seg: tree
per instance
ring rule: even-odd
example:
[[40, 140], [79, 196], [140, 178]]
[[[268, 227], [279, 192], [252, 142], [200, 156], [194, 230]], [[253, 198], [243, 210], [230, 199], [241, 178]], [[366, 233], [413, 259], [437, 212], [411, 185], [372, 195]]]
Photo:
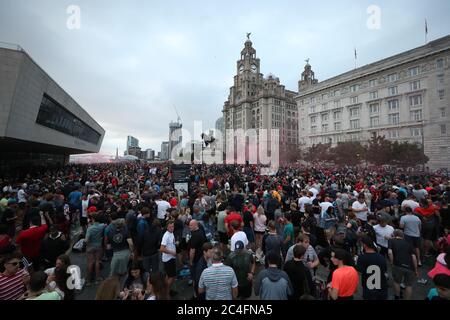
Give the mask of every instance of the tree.
[[392, 163], [396, 165], [400, 166], [404, 168], [411, 167], [427, 163], [429, 159], [424, 153], [421, 146], [419, 144], [415, 143], [404, 142], [400, 143], [396, 141], [392, 144], [392, 155], [393, 153]]
[[324, 144], [320, 143], [314, 145], [308, 149], [305, 156], [305, 160], [310, 162], [323, 161], [327, 161], [330, 159], [330, 155], [329, 151], [331, 147], [331, 143]]
[[339, 142], [336, 147], [332, 148], [330, 151], [331, 156], [331, 160], [336, 164], [341, 166], [345, 165], [354, 166], [360, 163], [366, 156], [367, 151], [365, 147], [358, 141], [350, 141], [346, 142]]
[[393, 160], [393, 151], [392, 142], [388, 140], [383, 136], [372, 137], [372, 138], [369, 142], [367, 148], [367, 153], [365, 159], [369, 162], [378, 166], [386, 164], [392, 164]]

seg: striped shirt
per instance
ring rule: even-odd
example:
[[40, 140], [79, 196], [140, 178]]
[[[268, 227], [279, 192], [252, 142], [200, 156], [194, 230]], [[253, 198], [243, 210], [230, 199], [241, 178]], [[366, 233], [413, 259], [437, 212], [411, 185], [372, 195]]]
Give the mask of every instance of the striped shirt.
[[222, 263], [217, 263], [219, 264], [214, 264], [203, 271], [200, 278], [199, 283], [199, 288], [205, 288], [206, 292], [206, 300], [232, 300], [232, 288], [236, 288], [238, 286], [238, 282], [234, 271], [231, 267], [223, 265]]
[[25, 286], [23, 282], [23, 277], [28, 276], [28, 272], [24, 269], [20, 269], [15, 275], [11, 276], [6, 276], [0, 273], [0, 300], [16, 300], [20, 298], [25, 292]]

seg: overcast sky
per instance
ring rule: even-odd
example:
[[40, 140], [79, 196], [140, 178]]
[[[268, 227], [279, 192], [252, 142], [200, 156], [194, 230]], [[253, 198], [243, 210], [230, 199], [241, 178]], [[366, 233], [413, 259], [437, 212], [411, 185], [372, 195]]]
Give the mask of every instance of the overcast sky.
[[[424, 44], [424, 20], [428, 21], [429, 41], [450, 34], [450, 0], [416, 1], [412, 0], [380, 1], [263, 1], [259, 0], [233, 1], [166, 0], [162, 1], [116, 0], [0, 0], [0, 41], [20, 44], [42, 68], [70, 94], [106, 131], [101, 153], [114, 155], [117, 146], [121, 155], [125, 148], [127, 134], [138, 138], [143, 149], [151, 148], [160, 151], [161, 141], [168, 140], [168, 123], [177, 118], [173, 105], [177, 107], [185, 128], [192, 130], [194, 120], [202, 120], [204, 130], [212, 128], [221, 111], [236, 72], [236, 64], [248, 32], [252, 32], [251, 39], [261, 61], [261, 73], [274, 73], [289, 90], [297, 90], [297, 82], [308, 57], [319, 82], [354, 68], [354, 46], [357, 50], [359, 67]], [[80, 29], [67, 29], [67, 7], [76, 4], [80, 9]], [[368, 8], [371, 4], [380, 7], [380, 29], [367, 28]]]

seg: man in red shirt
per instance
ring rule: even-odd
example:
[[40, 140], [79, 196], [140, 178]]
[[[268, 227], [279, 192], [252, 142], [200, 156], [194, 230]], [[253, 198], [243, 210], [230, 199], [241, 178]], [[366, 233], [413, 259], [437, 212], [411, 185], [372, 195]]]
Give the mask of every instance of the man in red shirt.
[[[26, 230], [21, 231], [18, 236], [16, 240], [17, 245], [19, 245], [22, 253], [28, 260], [32, 261], [34, 270], [39, 270], [40, 262], [40, 257], [41, 243], [47, 231], [48, 227], [42, 211], [41, 211], [39, 216], [33, 216], [30, 223], [30, 228]], [[49, 218], [47, 213], [47, 217], [51, 224], [51, 219]]]
[[231, 227], [231, 222], [234, 221], [238, 221], [241, 226], [243, 226], [243, 220], [242, 216], [238, 213], [233, 211], [234, 212], [229, 213], [225, 219], [224, 220], [225, 226], [228, 232], [229, 237], [231, 237], [233, 234], [233, 230]]

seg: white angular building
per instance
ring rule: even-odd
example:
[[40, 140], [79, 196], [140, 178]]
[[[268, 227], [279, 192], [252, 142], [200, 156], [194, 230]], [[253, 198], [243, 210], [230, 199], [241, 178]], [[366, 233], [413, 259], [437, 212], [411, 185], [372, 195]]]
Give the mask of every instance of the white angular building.
[[40, 165], [60, 165], [68, 163], [70, 154], [99, 153], [105, 131], [94, 119], [19, 46], [1, 46], [0, 52], [0, 171], [13, 167]]

